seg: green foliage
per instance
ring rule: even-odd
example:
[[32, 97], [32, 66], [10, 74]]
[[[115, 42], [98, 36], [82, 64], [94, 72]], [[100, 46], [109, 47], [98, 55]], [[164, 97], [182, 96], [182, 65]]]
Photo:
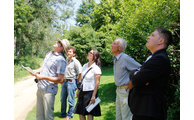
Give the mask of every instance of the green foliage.
[[80, 4], [80, 8], [77, 10], [76, 21], [77, 23], [76, 24], [81, 27], [82, 26], [85, 24], [89, 23], [90, 21], [93, 17], [93, 13], [95, 5], [96, 4], [94, 0], [85, 0], [85, 1], [83, 0], [81, 6]]
[[173, 90], [172, 94], [170, 95], [169, 93], [170, 97], [168, 97], [168, 101], [172, 101], [170, 102], [168, 102], [168, 113], [167, 120], [180, 120], [180, 80], [179, 83], [177, 85], [173, 86], [171, 90]]
[[50, 45], [54, 41], [56, 41], [58, 37], [63, 36], [59, 34], [61, 34], [62, 30], [60, 28], [65, 27], [64, 23], [69, 17], [73, 15], [73, 5], [72, 0], [32, 0], [28, 1], [24, 0], [14, 0], [14, 23], [15, 45], [15, 55], [17, 56], [17, 60], [23, 56], [29, 55], [34, 56], [34, 55], [41, 56], [47, 52], [48, 52], [48, 47], [50, 51], [52, 49], [46, 45]]
[[120, 21], [118, 20], [121, 20], [124, 14], [123, 11], [124, 7], [123, 6], [123, 0], [103, 0], [100, 2], [102, 3], [98, 5], [94, 8], [95, 10], [93, 14], [94, 14], [94, 17], [91, 24], [94, 29], [97, 30], [104, 26], [111, 24], [115, 24], [116, 23]]
[[36, 69], [40, 67], [41, 62], [42, 62], [40, 58], [27, 56], [19, 59], [15, 59], [14, 62], [15, 65], [22, 65], [31, 67], [32, 69]]
[[68, 31], [66, 33], [64, 37], [68, 39], [70, 42], [71, 46], [75, 47], [76, 49], [76, 58], [80, 61], [82, 65], [86, 63], [88, 60], [86, 59], [87, 55], [90, 50], [95, 48], [96, 49], [101, 53], [105, 52], [104, 51], [104, 49], [105, 43], [99, 39], [99, 38], [96, 34], [92, 27], [87, 24], [83, 25], [85, 26], [79, 27], [75, 27]]

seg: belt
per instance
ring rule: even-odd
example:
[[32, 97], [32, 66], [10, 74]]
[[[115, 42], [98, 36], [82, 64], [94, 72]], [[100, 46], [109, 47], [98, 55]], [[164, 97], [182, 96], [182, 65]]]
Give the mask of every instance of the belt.
[[73, 81], [75, 79], [63, 79], [67, 82], [68, 81]]
[[119, 89], [127, 88], [129, 86], [127, 85], [123, 85], [121, 86], [117, 86], [118, 90]]

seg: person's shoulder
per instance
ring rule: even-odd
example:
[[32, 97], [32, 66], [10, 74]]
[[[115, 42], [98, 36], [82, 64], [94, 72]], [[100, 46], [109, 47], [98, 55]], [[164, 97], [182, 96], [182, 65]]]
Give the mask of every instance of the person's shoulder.
[[131, 56], [125, 53], [124, 54], [123, 52], [121, 57], [123, 58], [127, 58], [131, 57]]
[[99, 66], [95, 64], [92, 66], [95, 68], [99, 68]]
[[45, 54], [47, 55], [52, 54], [54, 51], [50, 51]]
[[73, 59], [75, 63], [80, 63], [80, 61], [74, 57]]
[[157, 63], [163, 64], [167, 64], [165, 65], [170, 64], [170, 60], [167, 53], [165, 52], [167, 51], [163, 51], [159, 52], [153, 56], [152, 55], [152, 59], [150, 60], [157, 61]]
[[82, 68], [87, 67], [88, 63], [85, 63], [83, 66], [84, 67]]
[[57, 59], [60, 61], [66, 62], [66, 60], [63, 55], [59, 55], [58, 57], [57, 55]]
[[134, 59], [129, 55], [124, 53], [123, 55], [122, 55], [124, 60], [129, 60]]
[[151, 57], [159, 57], [164, 58], [168, 58], [168, 54], [167, 54], [166, 50], [162, 50], [160, 51]]
[[93, 70], [101, 71], [100, 67], [99, 66], [95, 64], [93, 67]]

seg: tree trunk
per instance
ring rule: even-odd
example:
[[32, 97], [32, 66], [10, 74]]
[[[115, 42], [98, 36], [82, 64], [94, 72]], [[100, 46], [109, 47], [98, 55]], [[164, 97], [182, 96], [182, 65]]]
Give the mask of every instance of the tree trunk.
[[16, 49], [16, 53], [17, 59], [19, 59], [20, 51], [20, 47], [21, 35], [19, 39], [15, 39], [16, 46], [15, 44]]

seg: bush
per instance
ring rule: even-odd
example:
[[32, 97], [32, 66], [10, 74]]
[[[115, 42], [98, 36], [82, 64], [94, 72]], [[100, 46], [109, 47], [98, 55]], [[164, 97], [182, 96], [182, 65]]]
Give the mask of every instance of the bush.
[[105, 45], [104, 41], [100, 40], [99, 37], [91, 26], [87, 24], [81, 27], [75, 27], [73, 28], [64, 35], [64, 38], [66, 38], [71, 41], [70, 42], [71, 46], [75, 47], [76, 49], [76, 57], [80, 62], [82, 65], [89, 61], [86, 59], [88, 52], [92, 49], [97, 49], [100, 53], [101, 54], [103, 53]]

